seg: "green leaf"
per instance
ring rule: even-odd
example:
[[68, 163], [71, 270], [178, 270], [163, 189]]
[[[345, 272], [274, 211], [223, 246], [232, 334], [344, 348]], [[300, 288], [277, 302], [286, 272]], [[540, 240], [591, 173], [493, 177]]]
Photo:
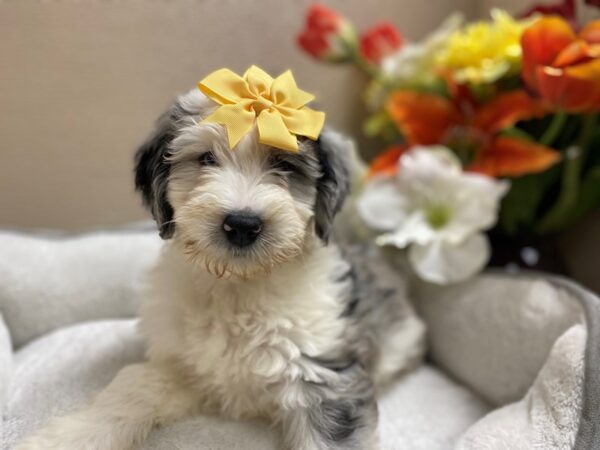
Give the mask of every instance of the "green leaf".
[[514, 137], [525, 140], [529, 141], [533, 141], [533, 137], [530, 134], [523, 130], [519, 128], [513, 127], [509, 128], [507, 128], [501, 131], [499, 134], [503, 136]]
[[365, 121], [363, 125], [363, 131], [366, 136], [370, 137], [374, 137], [380, 134], [383, 129], [388, 125], [389, 119], [385, 111], [381, 111], [368, 117]]
[[501, 231], [508, 235], [514, 235], [521, 232], [531, 232], [537, 219], [538, 219], [540, 210], [543, 206], [543, 201], [545, 196], [552, 185], [556, 184], [559, 177], [560, 171], [556, 169], [551, 169], [541, 173], [528, 175], [511, 180], [511, 188], [503, 200], [501, 206], [499, 217], [498, 225]]
[[535, 219], [537, 209], [542, 197], [543, 193], [536, 182], [535, 177], [529, 176], [524, 177], [512, 180], [511, 188], [503, 200], [501, 206], [499, 218], [499, 226], [507, 235], [514, 235], [525, 225], [529, 225], [533, 223]]
[[390, 144], [402, 139], [401, 133], [385, 111], [381, 111], [369, 117], [368, 117], [363, 124], [363, 132], [368, 137], [381, 137], [386, 143]]
[[600, 166], [596, 166], [589, 171], [585, 177], [580, 187], [580, 191], [578, 201], [566, 226], [572, 225], [585, 217], [588, 213], [597, 208], [600, 207]]

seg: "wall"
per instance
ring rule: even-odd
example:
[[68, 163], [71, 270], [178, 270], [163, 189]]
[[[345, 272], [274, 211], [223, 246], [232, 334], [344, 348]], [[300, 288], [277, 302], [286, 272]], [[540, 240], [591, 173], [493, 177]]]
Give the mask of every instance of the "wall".
[[[0, 86], [0, 227], [79, 229], [116, 225], [148, 217], [132, 187], [132, 156], [135, 148], [149, 131], [153, 122], [176, 95], [194, 87], [199, 78], [218, 67], [228, 66], [239, 72], [254, 62], [274, 73], [293, 67], [300, 85], [318, 95], [332, 124], [355, 136], [360, 136], [360, 75], [347, 68], [327, 67], [312, 62], [295, 48], [294, 37], [310, 1], [182, 0], [172, 1], [142, 0], [103, 1], [93, 0], [0, 0], [0, 59], [2, 63]], [[471, 16], [476, 12], [475, 0], [430, 0], [422, 3], [409, 0], [337, 0], [326, 2], [363, 27], [378, 19], [390, 17], [409, 38], [421, 38], [453, 11], [460, 10]]]

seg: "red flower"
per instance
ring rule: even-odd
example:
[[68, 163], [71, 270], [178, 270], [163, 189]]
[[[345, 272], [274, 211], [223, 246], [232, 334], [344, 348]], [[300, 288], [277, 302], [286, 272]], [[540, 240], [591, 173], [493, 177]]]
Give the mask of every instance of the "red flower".
[[319, 4], [315, 4], [308, 11], [304, 30], [297, 37], [297, 43], [302, 49], [315, 58], [320, 60], [337, 61], [343, 61], [349, 59], [351, 46], [355, 44], [355, 34], [350, 24], [333, 10]]
[[[521, 15], [524, 17], [528, 17], [534, 14], [551, 15], [559, 15], [563, 17], [576, 29], [577, 25], [576, 0], [564, 0], [560, 3], [549, 5], [539, 4], [529, 9]], [[585, 0], [585, 4], [600, 8], [600, 0]]]
[[538, 93], [556, 107], [575, 113], [600, 111], [600, 20], [588, 24], [576, 35], [570, 25], [559, 16], [550, 16], [539, 19], [526, 29], [521, 38], [521, 43], [523, 54], [523, 77], [529, 88]]
[[559, 15], [567, 19], [571, 24], [576, 25], [576, 9], [575, 0], [564, 0], [560, 3], [549, 5], [537, 5], [531, 8], [521, 15], [525, 18], [534, 14], [553, 15]]
[[388, 22], [380, 22], [368, 30], [361, 36], [360, 47], [362, 56], [367, 60], [373, 63], [377, 64], [386, 56], [392, 53], [403, 45], [403, 39], [394, 26]]

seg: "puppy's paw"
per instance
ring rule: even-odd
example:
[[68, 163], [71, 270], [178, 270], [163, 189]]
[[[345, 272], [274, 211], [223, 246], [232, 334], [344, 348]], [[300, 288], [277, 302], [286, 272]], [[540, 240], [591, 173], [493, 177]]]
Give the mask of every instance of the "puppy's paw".
[[46, 436], [48, 435], [38, 434], [40, 435], [35, 435], [28, 438], [19, 442], [12, 450], [75, 450], [75, 447], [70, 446], [61, 440], [56, 439], [56, 437]]
[[64, 418], [56, 419], [47, 426], [29, 437], [18, 443], [12, 450], [128, 450], [128, 447], [115, 447], [113, 436], [108, 433], [104, 433], [99, 429], [93, 429], [89, 427], [80, 427], [82, 424], [75, 421], [70, 422]]

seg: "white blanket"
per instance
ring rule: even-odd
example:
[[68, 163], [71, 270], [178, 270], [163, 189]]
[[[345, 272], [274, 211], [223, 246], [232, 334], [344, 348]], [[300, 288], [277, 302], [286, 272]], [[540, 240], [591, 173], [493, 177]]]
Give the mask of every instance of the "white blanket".
[[[26, 345], [15, 354], [15, 370], [6, 406], [0, 449], [7, 450], [20, 438], [35, 431], [51, 416], [64, 413], [82, 404], [92, 395], [107, 385], [122, 366], [140, 361], [143, 357], [143, 342], [135, 335], [134, 320], [117, 320], [86, 323], [59, 329]], [[382, 449], [391, 450], [402, 448], [429, 450], [443, 450], [451, 447], [465, 430], [488, 411], [489, 407], [472, 393], [432, 367], [424, 366], [400, 381], [380, 397], [380, 436]], [[143, 449], [215, 450], [220, 449], [259, 450], [277, 450], [276, 435], [263, 423], [238, 423], [213, 417], [196, 416], [153, 431]]]
[[[430, 330], [429, 340], [433, 366], [428, 365], [400, 380], [391, 390], [380, 394], [380, 432], [382, 449], [500, 449], [572, 448], [573, 443], [587, 449], [596, 441], [599, 417], [598, 356], [587, 342], [598, 342], [597, 324], [600, 308], [597, 298], [563, 281], [538, 276], [514, 277], [490, 273], [462, 285], [441, 289], [421, 285], [418, 291], [418, 308]], [[135, 334], [132, 320], [98, 321], [107, 318], [115, 319], [134, 316], [139, 279], [156, 258], [161, 244], [153, 233], [99, 233], [70, 239], [46, 239], [11, 233], [0, 233], [0, 308], [6, 327], [0, 319], [0, 406], [3, 417], [0, 449], [8, 450], [17, 439], [37, 429], [48, 417], [70, 410], [103, 387], [122, 366], [143, 358], [143, 344]], [[237, 423], [209, 417], [194, 417], [154, 432], [144, 448], [271, 450], [276, 447], [274, 435], [261, 423]], [[490, 403], [497, 408], [490, 412]]]
[[0, 232], [0, 310], [11, 333], [13, 345], [18, 348], [30, 340], [59, 327], [78, 322], [102, 318], [131, 317], [135, 314], [140, 275], [154, 262], [162, 243], [155, 233], [129, 231], [117, 233], [95, 233], [72, 238], [41, 238], [24, 234]]

